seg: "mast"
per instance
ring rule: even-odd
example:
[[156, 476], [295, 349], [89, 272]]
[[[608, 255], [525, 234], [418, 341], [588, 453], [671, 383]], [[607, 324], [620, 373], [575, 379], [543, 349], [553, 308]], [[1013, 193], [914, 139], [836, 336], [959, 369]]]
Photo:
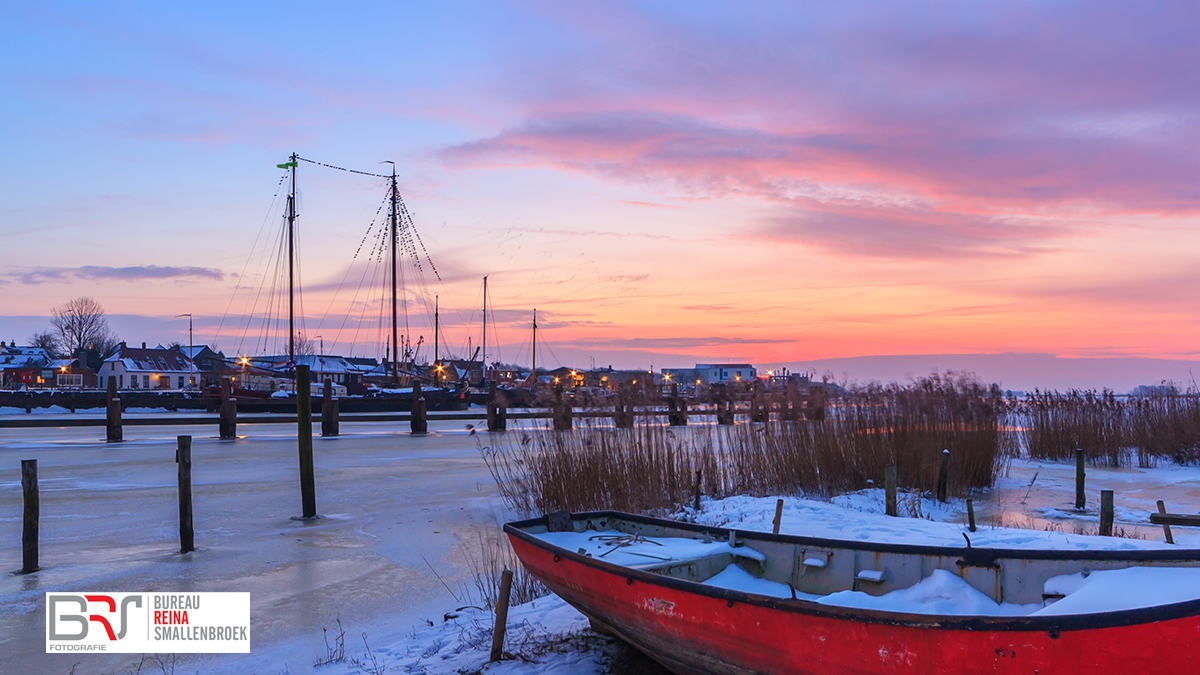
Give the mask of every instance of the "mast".
[[392, 273], [391, 277], [392, 351], [392, 379], [394, 385], [399, 383], [398, 373], [397, 306], [397, 240], [398, 236], [397, 229], [397, 189], [395, 167], [393, 162], [391, 181], [390, 241]]
[[482, 381], [487, 382], [486, 362], [487, 360], [486, 341], [487, 319], [487, 281], [488, 277], [484, 275], [483, 280], [483, 331], [482, 354]]
[[536, 332], [537, 328], [536, 317], [536, 308], [533, 311], [533, 328], [532, 351], [532, 367], [531, 371], [532, 381], [531, 388], [535, 388], [537, 379], [536, 372]]
[[438, 339], [439, 325], [439, 319], [438, 296], [435, 294], [435, 324], [434, 339], [435, 361], [435, 366], [439, 365], [439, 343]]
[[295, 370], [294, 287], [294, 269], [295, 257], [294, 234], [294, 223], [296, 215], [296, 176], [298, 161], [298, 155], [294, 153], [290, 156], [291, 170], [291, 191], [288, 198], [288, 266], [289, 288], [289, 344], [288, 348], [289, 362], [294, 374]]

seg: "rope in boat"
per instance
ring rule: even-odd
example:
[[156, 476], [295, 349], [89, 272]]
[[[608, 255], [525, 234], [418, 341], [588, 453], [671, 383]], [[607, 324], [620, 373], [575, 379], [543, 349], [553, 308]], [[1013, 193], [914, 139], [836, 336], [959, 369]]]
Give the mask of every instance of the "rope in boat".
[[[650, 543], [661, 547], [663, 544], [644, 537], [638, 534], [624, 534], [620, 535], [596, 535], [589, 537], [589, 541], [597, 541], [603, 544], [609, 545], [613, 547], [598, 556], [603, 557], [619, 549], [632, 546], [639, 544]], [[662, 561], [669, 561], [673, 558], [669, 556], [665, 557], [631, 551], [626, 551], [627, 554], [640, 556]]]

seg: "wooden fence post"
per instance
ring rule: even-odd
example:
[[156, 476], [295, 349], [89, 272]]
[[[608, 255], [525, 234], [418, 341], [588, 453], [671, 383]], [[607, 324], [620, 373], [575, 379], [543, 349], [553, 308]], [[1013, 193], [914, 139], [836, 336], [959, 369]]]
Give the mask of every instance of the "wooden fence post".
[[21, 460], [21, 481], [24, 503], [22, 542], [22, 568], [21, 573], [26, 574], [39, 570], [39, 537], [40, 503], [37, 476], [37, 459]]
[[106, 442], [122, 442], [123, 438], [121, 401], [118, 396], [116, 376], [109, 376], [107, 380], [106, 407]]
[[[1170, 525], [1163, 524], [1163, 528], [1166, 541], [1169, 544], [1174, 544], [1173, 537]], [[1159, 514], [1166, 514], [1165, 504], [1163, 500], [1157, 500], [1157, 506]]]
[[1114, 516], [1113, 490], [1101, 490], [1101, 508], [1099, 532], [1100, 536], [1112, 536], [1112, 532]]
[[191, 436], [182, 435], [177, 437], [177, 450], [176, 459], [178, 466], [178, 485], [180, 552], [185, 554], [194, 550], [194, 540], [191, 473]]
[[503, 655], [503, 649], [513, 573], [511, 570], [505, 569], [502, 573], [501, 583], [496, 605], [496, 614], [490, 658], [490, 662], [499, 662]]
[[968, 523], [968, 528], [971, 533], [976, 531], [975, 515], [973, 505], [973, 500], [968, 499], [966, 503], [967, 507]]
[[1082, 510], [1086, 508], [1085, 485], [1085, 466], [1084, 462], [1085, 458], [1083, 449], [1076, 449], [1076, 484], [1075, 509]]
[[427, 434], [428, 426], [426, 406], [426, 402], [423, 396], [421, 382], [414, 378], [410, 419], [410, 429], [412, 434]]
[[885, 469], [885, 512], [887, 516], [898, 517], [897, 496], [897, 466], [894, 464], [889, 464]]
[[316, 518], [315, 493], [311, 407], [311, 391], [310, 368], [306, 365], [297, 365], [295, 371], [296, 382], [299, 460], [303, 518], [307, 519]]
[[[220, 379], [220, 393], [221, 397], [220, 410], [219, 435], [221, 440], [236, 439], [236, 402], [232, 396], [232, 383], [229, 377]], [[306, 385], [305, 393], [310, 391]]]
[[945, 449], [941, 455], [937, 488], [937, 498], [942, 503], [947, 503], [948, 478], [950, 454], [948, 449]]
[[784, 500], [781, 498], [776, 501], [775, 515], [773, 521], [773, 534], [779, 534], [784, 504]]

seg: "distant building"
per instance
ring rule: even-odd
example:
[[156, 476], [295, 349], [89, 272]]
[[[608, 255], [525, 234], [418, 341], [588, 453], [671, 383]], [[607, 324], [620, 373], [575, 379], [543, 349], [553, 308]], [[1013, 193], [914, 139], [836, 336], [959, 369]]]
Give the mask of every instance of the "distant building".
[[40, 380], [42, 367], [51, 361], [51, 357], [47, 351], [41, 347], [21, 346], [0, 342], [0, 386], [7, 388], [17, 388], [21, 386], [35, 387], [43, 384]]
[[666, 368], [662, 369], [664, 383], [678, 383], [681, 387], [706, 388], [719, 384], [749, 384], [755, 382], [757, 378], [757, 371], [751, 364], [742, 363], [740, 364], [698, 364], [693, 368]]
[[105, 388], [110, 378], [116, 378], [118, 389], [151, 389], [156, 390], [193, 388], [198, 386], [199, 372], [188, 358], [180, 351], [162, 348], [147, 349], [144, 342], [140, 349], [128, 347], [123, 341], [115, 351], [102, 362], [99, 372], [98, 387]]

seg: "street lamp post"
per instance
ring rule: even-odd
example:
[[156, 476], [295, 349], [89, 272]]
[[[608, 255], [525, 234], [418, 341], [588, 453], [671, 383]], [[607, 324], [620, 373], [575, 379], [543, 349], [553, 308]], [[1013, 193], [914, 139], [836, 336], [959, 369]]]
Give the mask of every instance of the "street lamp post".
[[194, 375], [194, 360], [193, 326], [192, 313], [178, 315], [174, 318], [180, 318], [185, 317], [189, 318], [189, 352], [188, 356], [189, 366], [189, 380], [187, 389], [190, 391], [194, 385], [195, 376]]

